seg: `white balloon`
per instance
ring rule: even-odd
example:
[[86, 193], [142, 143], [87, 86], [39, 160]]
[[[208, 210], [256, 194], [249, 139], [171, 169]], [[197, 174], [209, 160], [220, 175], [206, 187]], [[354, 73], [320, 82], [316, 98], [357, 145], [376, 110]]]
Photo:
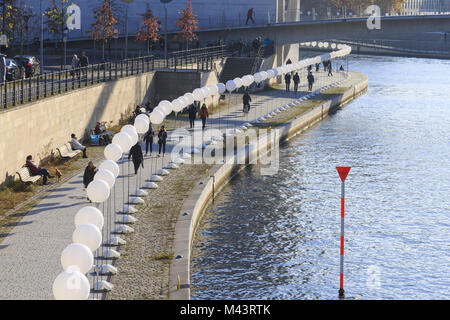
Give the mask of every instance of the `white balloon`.
[[200, 88], [203, 93], [203, 95], [204, 99], [208, 98], [211, 95], [210, 92], [209, 88], [205, 87], [201, 87], [203, 88]]
[[101, 232], [99, 228], [93, 224], [80, 224], [75, 230], [72, 235], [72, 239], [74, 243], [80, 243], [85, 245], [93, 252], [101, 246], [102, 240], [102, 236]]
[[127, 124], [128, 125], [124, 125], [121, 129], [121, 133], [123, 131], [130, 131], [137, 132], [135, 127], [133, 125]]
[[274, 74], [273, 70], [269, 70], [267, 71], [268, 77], [268, 79], [270, 79], [274, 77], [275, 76], [275, 72]]
[[187, 93], [183, 96], [187, 99], [187, 105], [193, 104], [195, 100], [195, 99], [192, 93]]
[[185, 108], [188, 104], [188, 101], [186, 97], [184, 96], [182, 96], [177, 99], [181, 102], [182, 106], [182, 109], [180, 111]]
[[234, 91], [236, 88], [237, 87], [235, 81], [231, 80], [228, 80], [226, 83], [226, 89], [230, 92]]
[[128, 152], [132, 146], [132, 139], [127, 132], [120, 132], [113, 137], [112, 142], [114, 144], [116, 144], [120, 146], [122, 150], [122, 152]]
[[105, 160], [100, 164], [99, 169], [106, 170], [110, 171], [114, 176], [116, 178], [117, 178], [120, 172], [119, 165], [118, 167], [117, 163], [111, 160]]
[[165, 117], [164, 113], [159, 110], [157, 110], [155, 109], [150, 115], [150, 120], [152, 124], [161, 124], [163, 121]]
[[143, 120], [145, 119], [140, 118], [135, 120], [134, 125], [136, 128], [138, 133], [140, 134], [144, 134], [148, 131], [149, 127], [149, 121]]
[[204, 97], [204, 93], [200, 88], [196, 88], [198, 89], [195, 89], [192, 93], [195, 100], [196, 101], [201, 101]]
[[108, 170], [100, 169], [99, 169], [94, 176], [94, 181], [98, 180], [102, 180], [104, 181], [108, 184], [109, 188], [112, 188], [114, 186], [115, 182], [115, 178], [113, 173]]
[[221, 94], [222, 94], [226, 91], [226, 87], [225, 84], [221, 83], [218, 83], [217, 85], [218, 89], [218, 93]]
[[138, 115], [135, 119], [135, 121], [139, 119], [142, 119], [147, 122], [150, 123], [150, 121], [149, 117], [145, 114], [142, 114]]
[[263, 81], [263, 78], [261, 73], [259, 72], [255, 74], [254, 73], [254, 78], [256, 83], [259, 83]]
[[104, 222], [104, 218], [102, 212], [98, 209], [94, 207], [90, 206], [88, 206], [79, 210], [75, 216], [74, 220], [75, 226], [76, 227], [77, 227], [82, 224], [93, 224], [97, 226], [100, 230], [103, 228]]
[[181, 101], [177, 98], [172, 101], [173, 110], [174, 112], [178, 112], [182, 110], [183, 107]]
[[104, 154], [106, 159], [117, 162], [122, 156], [122, 151], [121, 147], [118, 144], [112, 143], [106, 146], [104, 150]]
[[133, 129], [132, 129], [129, 127], [123, 127], [121, 130], [121, 132], [123, 132], [127, 133], [130, 137], [132, 141], [132, 146], [136, 144], [138, 142], [139, 138], [137, 133], [137, 129], [133, 126], [132, 125]]
[[86, 300], [89, 298], [90, 288], [90, 284], [86, 276], [79, 271], [71, 270], [66, 270], [59, 274], [56, 278], [53, 283], [52, 289], [55, 300]]
[[236, 86], [236, 88], [239, 88], [243, 86], [243, 82], [241, 78], [238, 77], [232, 80], [235, 82]]
[[166, 115], [168, 115], [172, 112], [173, 108], [172, 103], [166, 100], [164, 100], [159, 103], [159, 106], [163, 107], [166, 112]]
[[93, 265], [94, 259], [93, 255], [91, 251], [86, 245], [78, 243], [72, 243], [66, 247], [63, 251], [61, 255], [61, 264], [64, 270], [76, 270], [84, 274], [88, 273], [90, 269], [91, 269]]
[[219, 92], [219, 90], [216, 84], [213, 84], [206, 86], [210, 89], [211, 93], [212, 96], [217, 95]]
[[94, 181], [90, 182], [87, 188], [87, 194], [90, 200], [95, 203], [101, 203], [107, 200], [110, 194], [110, 188], [107, 182], [106, 182], [102, 180], [92, 180]]
[[261, 73], [263, 80], [269, 79], [268, 78], [268, 73], [266, 71], [262, 71]]

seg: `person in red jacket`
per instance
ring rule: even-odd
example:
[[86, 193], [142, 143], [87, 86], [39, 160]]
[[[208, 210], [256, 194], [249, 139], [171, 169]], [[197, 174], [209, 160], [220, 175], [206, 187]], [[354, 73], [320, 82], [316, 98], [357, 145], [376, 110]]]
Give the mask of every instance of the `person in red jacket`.
[[198, 115], [202, 120], [202, 129], [204, 129], [206, 125], [206, 119], [207, 119], [209, 115], [208, 110], [206, 106], [206, 104], [203, 104], [200, 110]]
[[253, 8], [251, 8], [248, 10], [246, 24], [247, 25], [249, 20], [250, 20], [254, 23], [252, 24], [255, 24], [255, 22], [253, 18]]
[[39, 175], [43, 176], [43, 184], [46, 185], [47, 183], [47, 179], [49, 178], [53, 178], [53, 176], [51, 176], [47, 170], [48, 169], [38, 167], [32, 160], [32, 156], [30, 155], [28, 155], [26, 159], [26, 163], [22, 166], [28, 168], [30, 172], [30, 175], [34, 176]]

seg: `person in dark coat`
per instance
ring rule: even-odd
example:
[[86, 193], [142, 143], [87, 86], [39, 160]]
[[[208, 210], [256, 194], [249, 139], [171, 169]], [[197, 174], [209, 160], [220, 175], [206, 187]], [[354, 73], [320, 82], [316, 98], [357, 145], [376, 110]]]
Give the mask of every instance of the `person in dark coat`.
[[293, 78], [294, 85], [294, 89], [295, 93], [297, 93], [299, 84], [300, 82], [300, 78], [298, 74], [298, 72], [296, 72]]
[[194, 128], [195, 121], [197, 112], [196, 107], [195, 108], [194, 104], [191, 104], [188, 109], [189, 118], [190, 124], [190, 128]]
[[309, 73], [307, 77], [308, 83], [308, 87], [309, 91], [311, 91], [313, 87], [314, 81], [315, 81], [314, 77], [312, 73]]
[[83, 177], [83, 183], [85, 188], [89, 187], [88, 186], [93, 180], [97, 170], [92, 161], [89, 161], [89, 162], [86, 168], [85, 169]]
[[320, 63], [316, 63], [315, 67], [316, 65], [316, 72], [319, 72], [320, 68]]
[[146, 156], [148, 153], [149, 147], [150, 145], [150, 155], [153, 151], [153, 144], [154, 132], [150, 123], [149, 129], [145, 135], [144, 134], [144, 139], [146, 147]]
[[143, 162], [143, 154], [142, 149], [139, 142], [137, 142], [130, 150], [129, 154], [128, 159], [132, 158], [133, 164], [134, 164], [135, 174], [137, 174], [139, 167], [142, 163], [142, 167], [144, 167]]
[[286, 91], [287, 92], [291, 91], [290, 90], [290, 87], [291, 77], [290, 73], [288, 73], [285, 75]]
[[331, 61], [329, 61], [328, 66], [328, 76], [333, 76], [332, 69], [332, 65]]
[[31, 154], [26, 157], [26, 163], [22, 166], [28, 168], [31, 176], [34, 176], [39, 175], [43, 176], [43, 184], [46, 185], [47, 183], [47, 179], [49, 178], [53, 178], [53, 176], [51, 176], [46, 168], [42, 168], [38, 166], [33, 162]]
[[165, 154], [166, 145], [167, 137], [167, 133], [165, 129], [164, 125], [162, 125], [159, 131], [158, 136], [159, 152], [158, 156], [160, 156], [161, 152], [161, 148], [163, 148], [163, 157]]
[[202, 129], [204, 129], [206, 125], [206, 120], [209, 116], [208, 109], [206, 106], [206, 104], [203, 104], [199, 112], [199, 116], [202, 120]]
[[[246, 111], [249, 112], [250, 110], [250, 103], [252, 100], [250, 96], [248, 91], [246, 91], [243, 97], [243, 111], [246, 112]], [[246, 108], [247, 106], [247, 110]]]

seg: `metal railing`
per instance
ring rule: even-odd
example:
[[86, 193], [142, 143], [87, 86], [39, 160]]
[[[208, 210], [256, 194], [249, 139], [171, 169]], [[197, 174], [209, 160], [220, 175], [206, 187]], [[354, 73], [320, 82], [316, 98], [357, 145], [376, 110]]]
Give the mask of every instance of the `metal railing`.
[[0, 102], [3, 108], [13, 107], [18, 105], [40, 100], [41, 99], [103, 82], [113, 81], [117, 79], [157, 70], [167, 69], [175, 71], [188, 69], [193, 71], [202, 72], [214, 70], [214, 59], [223, 58], [226, 54], [224, 46], [220, 46], [175, 52], [170, 54], [167, 60], [163, 59], [157, 59], [153, 56], [146, 56], [91, 65], [84, 67], [73, 69], [67, 69], [35, 76], [23, 79], [5, 82], [0, 85]]

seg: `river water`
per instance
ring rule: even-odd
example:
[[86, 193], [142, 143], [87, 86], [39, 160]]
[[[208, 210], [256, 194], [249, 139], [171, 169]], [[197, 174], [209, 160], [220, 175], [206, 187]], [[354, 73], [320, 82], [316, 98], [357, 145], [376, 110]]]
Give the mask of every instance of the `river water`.
[[192, 299], [337, 299], [339, 282], [340, 182], [335, 166], [340, 165], [352, 166], [346, 182], [345, 258], [345, 296], [352, 299], [448, 299], [450, 295], [450, 88], [449, 83], [450, 61], [391, 57], [351, 56], [349, 69], [365, 73], [369, 78], [369, 91], [333, 115], [290, 141], [281, 148], [279, 173], [273, 176], [261, 176], [257, 165], [245, 169], [227, 185], [216, 199], [215, 205], [208, 208], [197, 231], [191, 263]]

